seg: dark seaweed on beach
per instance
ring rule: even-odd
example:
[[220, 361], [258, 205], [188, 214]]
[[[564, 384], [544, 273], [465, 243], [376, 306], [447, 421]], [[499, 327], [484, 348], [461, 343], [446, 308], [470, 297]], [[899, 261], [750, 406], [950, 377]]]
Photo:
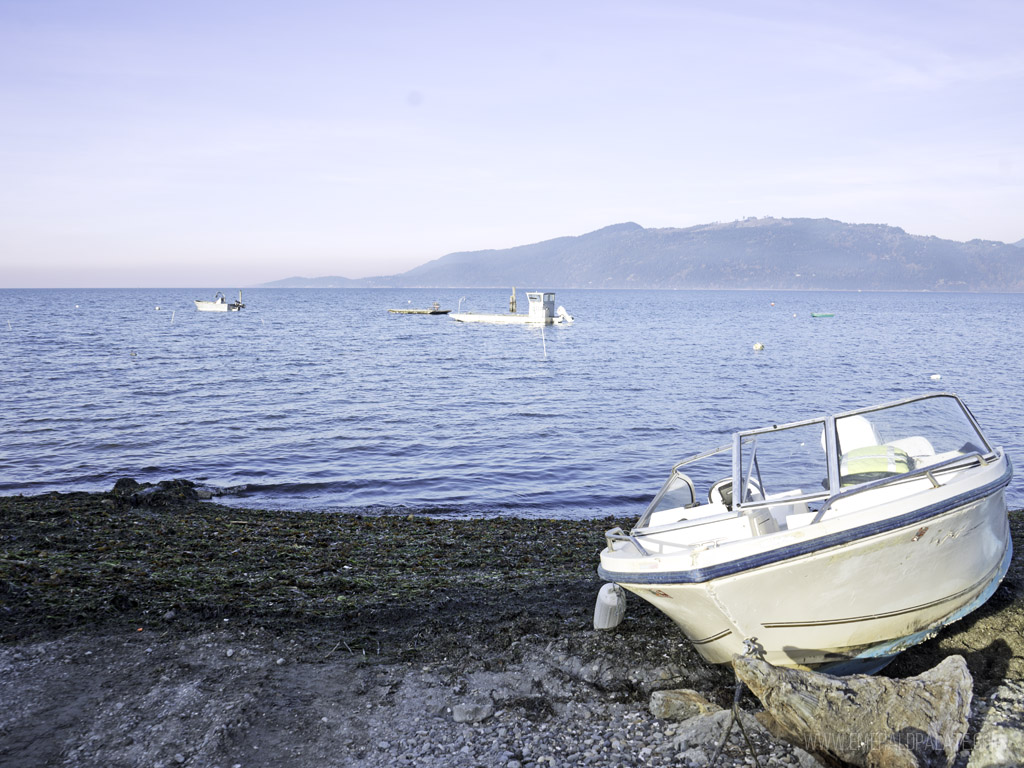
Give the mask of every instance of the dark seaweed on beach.
[[[227, 507], [201, 499], [194, 484], [184, 480], [142, 485], [124, 479], [110, 492], [0, 497], [0, 642], [11, 643], [87, 630], [173, 633], [226, 627], [302, 634], [310, 641], [344, 653], [448, 654], [497, 652], [530, 632], [552, 638], [589, 626], [600, 580], [595, 571], [607, 528], [632, 524], [620, 519], [522, 519], [499, 514], [489, 518], [461, 519], [376, 510], [371, 514], [265, 511]], [[917, 674], [953, 652], [966, 655], [979, 691], [995, 680], [1024, 678], [1024, 559], [1017, 554], [1001, 587], [984, 607], [898, 658], [887, 672], [899, 676]], [[641, 600], [631, 598], [626, 622], [613, 635], [593, 632], [591, 652], [618, 654], [672, 639], [672, 647], [686, 648], [690, 666], [704, 666], [670, 621]], [[1024, 552], [1024, 515], [1015, 511], [1010, 517], [1016, 551]]]
[[199, 500], [191, 483], [178, 480], [147, 487], [123, 480], [108, 494], [72, 493], [0, 498], [0, 640], [9, 641], [85, 627], [169, 628], [226, 619], [260, 625], [372, 625], [397, 620], [406, 612], [423, 613], [452, 601], [481, 601], [480, 611], [501, 609], [502, 593], [542, 593], [538, 613], [549, 613], [570, 584], [597, 588], [596, 565], [605, 530], [625, 520], [527, 520], [508, 517], [453, 520], [406, 514], [343, 514], [242, 510]]

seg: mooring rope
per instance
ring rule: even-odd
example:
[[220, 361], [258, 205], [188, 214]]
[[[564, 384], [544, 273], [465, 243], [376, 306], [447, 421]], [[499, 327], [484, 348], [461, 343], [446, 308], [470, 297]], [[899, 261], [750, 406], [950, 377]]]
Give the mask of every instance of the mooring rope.
[[[708, 768], [714, 768], [728, 740], [733, 724], [738, 723], [746, 745], [755, 764], [756, 768], [760, 768], [758, 756], [740, 716], [740, 706], [744, 685], [737, 675], [732, 708], [731, 707], [729, 719], [709, 764]], [[754, 641], [745, 640], [743, 656], [757, 656], [758, 647]]]

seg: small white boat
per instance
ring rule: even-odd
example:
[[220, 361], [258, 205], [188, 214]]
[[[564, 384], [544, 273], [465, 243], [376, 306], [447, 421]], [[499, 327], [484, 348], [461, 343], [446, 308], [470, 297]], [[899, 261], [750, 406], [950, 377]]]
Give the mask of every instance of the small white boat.
[[[978, 608], [993, 594], [1008, 568], [1012, 553], [1005, 498], [1013, 467], [1001, 448], [991, 447], [968, 408], [953, 394], [936, 394], [794, 423], [737, 432], [729, 445], [681, 461], [630, 533], [617, 528], [607, 532], [599, 570], [601, 577], [649, 601], [675, 622], [707, 661], [724, 664], [752, 649], [776, 666], [816, 668], [839, 674], [876, 672], [903, 650], [936, 634], [941, 628]], [[595, 615], [595, 627], [604, 607], [625, 596], [605, 584]]]
[[213, 301], [195, 300], [194, 301], [198, 311], [216, 311], [220, 312], [237, 311], [245, 307], [241, 300], [242, 298], [241, 290], [239, 290], [239, 296], [237, 301], [229, 303], [223, 293], [218, 291]]
[[462, 322], [470, 322], [508, 324], [532, 324], [547, 325], [573, 322], [573, 317], [561, 306], [555, 309], [553, 292], [527, 292], [528, 314], [517, 313], [514, 287], [510, 300], [510, 308], [508, 313], [489, 313], [459, 312], [449, 315], [452, 319]]

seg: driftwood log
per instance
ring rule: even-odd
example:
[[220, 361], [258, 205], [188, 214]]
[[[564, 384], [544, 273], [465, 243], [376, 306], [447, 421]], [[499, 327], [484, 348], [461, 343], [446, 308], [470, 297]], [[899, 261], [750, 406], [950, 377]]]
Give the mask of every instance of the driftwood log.
[[898, 679], [860, 675], [842, 677], [777, 667], [758, 659], [738, 656], [734, 660], [735, 675], [758, 697], [783, 737], [812, 753], [864, 768], [950, 768], [967, 730], [973, 681], [962, 656], [951, 656], [932, 669], [914, 678]]

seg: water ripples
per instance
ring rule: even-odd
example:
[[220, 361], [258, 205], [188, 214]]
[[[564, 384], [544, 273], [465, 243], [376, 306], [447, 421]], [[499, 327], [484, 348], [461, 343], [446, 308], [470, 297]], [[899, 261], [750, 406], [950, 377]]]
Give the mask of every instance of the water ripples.
[[[445, 317], [388, 315], [388, 306], [441, 304], [497, 311], [507, 304], [507, 291], [257, 290], [246, 292], [247, 309], [237, 314], [196, 313], [190, 299], [210, 291], [5, 291], [0, 291], [5, 406], [0, 414], [0, 491], [106, 490], [122, 475], [153, 481], [178, 475], [231, 491], [226, 502], [271, 508], [341, 509], [365, 506], [399, 506], [452, 512], [552, 516], [638, 514], [676, 459], [728, 442], [732, 431], [934, 391], [956, 391], [971, 406], [991, 439], [1015, 457], [1024, 454], [1016, 397], [1023, 364], [1006, 350], [1006, 333], [1021, 321], [1019, 297], [965, 294], [565, 291], [555, 297], [578, 318], [573, 327], [534, 328], [459, 324]], [[1008, 494], [1017, 507], [1024, 501], [1015, 481]], [[833, 311], [836, 317], [811, 319], [812, 311]]]

